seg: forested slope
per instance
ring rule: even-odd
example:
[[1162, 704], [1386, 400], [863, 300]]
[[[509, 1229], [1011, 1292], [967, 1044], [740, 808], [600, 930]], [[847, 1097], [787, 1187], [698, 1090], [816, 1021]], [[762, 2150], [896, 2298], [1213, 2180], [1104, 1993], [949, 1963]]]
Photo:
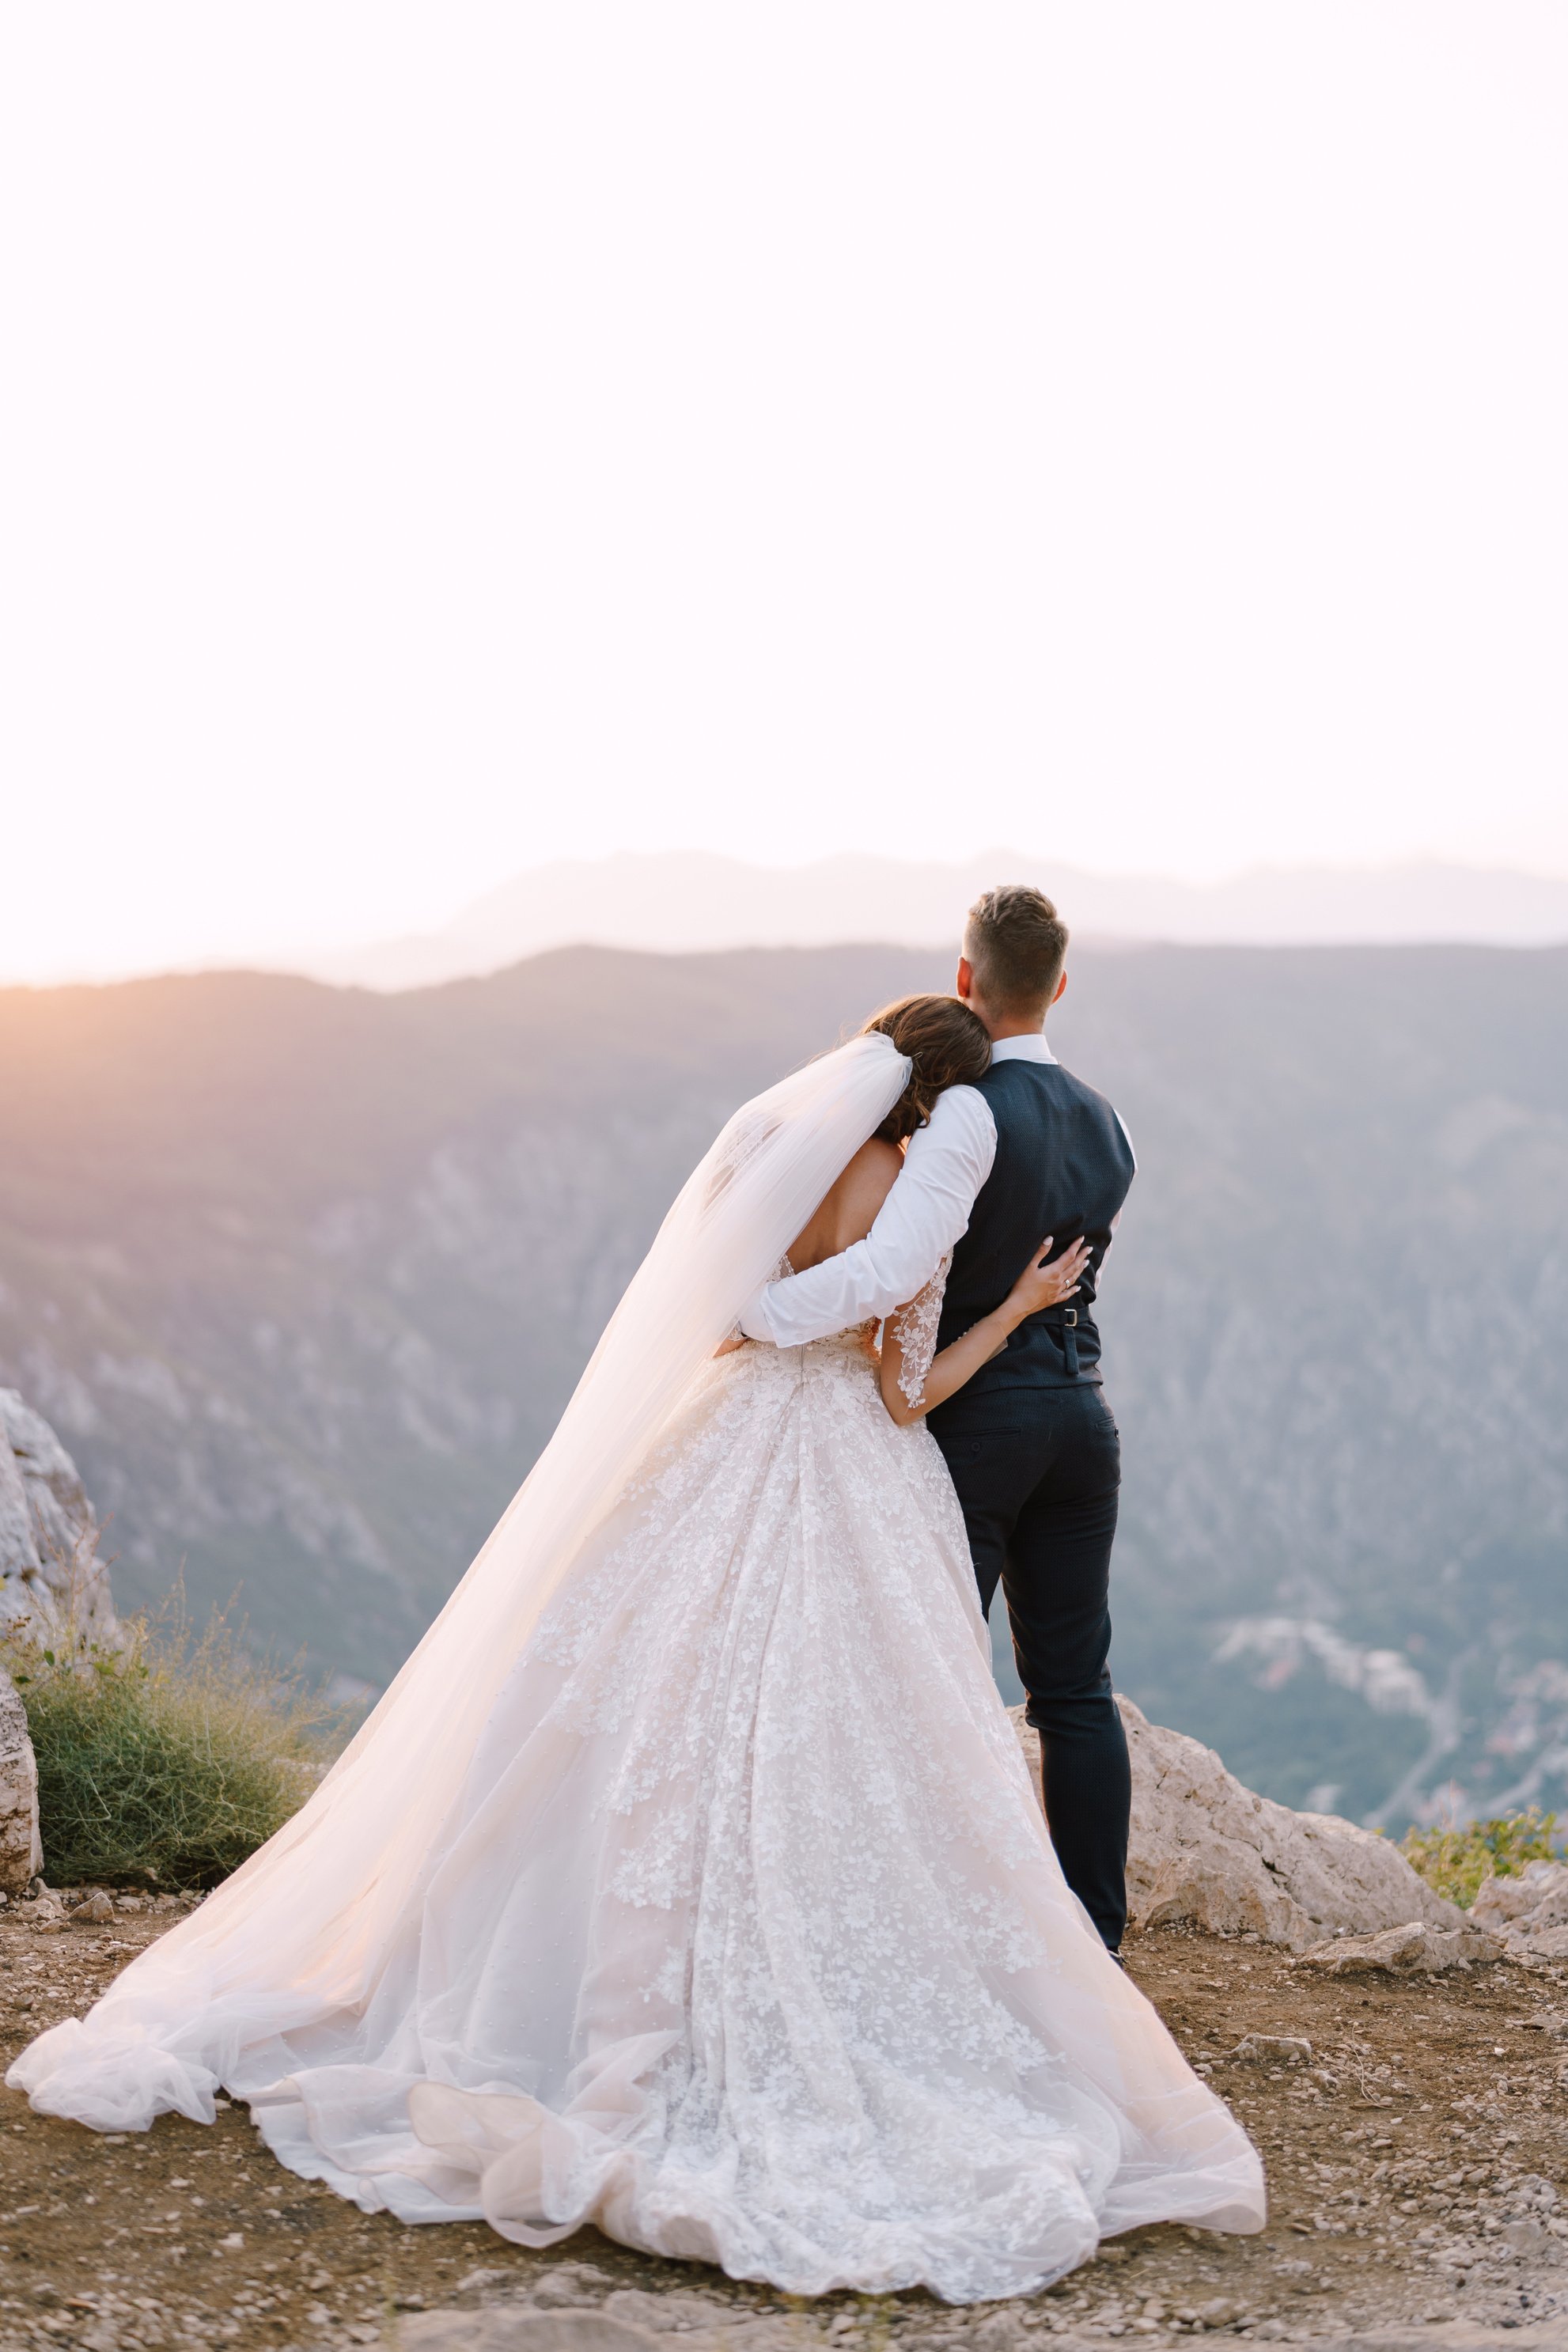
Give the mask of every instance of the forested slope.
[[[240, 1594], [255, 1632], [375, 1683], [385, 1678], [457, 1577], [532, 1457], [676, 1185], [734, 1103], [907, 987], [947, 984], [947, 960], [881, 947], [668, 958], [566, 950], [485, 980], [387, 997], [246, 973], [0, 995], [0, 1372], [55, 1420], [114, 1524], [121, 1600], [153, 1597], [182, 1569], [198, 1602]], [[1402, 1818], [1454, 1775], [1476, 1803], [1563, 1790], [1568, 1743], [1568, 951], [1186, 950], [1080, 953], [1052, 1033], [1061, 1055], [1119, 1102], [1137, 1143], [1141, 1171], [1106, 1279], [1107, 1362], [1129, 1456], [1116, 1646], [1119, 1678], [1157, 1717], [1215, 1740], [1242, 1776], [1280, 1797]]]

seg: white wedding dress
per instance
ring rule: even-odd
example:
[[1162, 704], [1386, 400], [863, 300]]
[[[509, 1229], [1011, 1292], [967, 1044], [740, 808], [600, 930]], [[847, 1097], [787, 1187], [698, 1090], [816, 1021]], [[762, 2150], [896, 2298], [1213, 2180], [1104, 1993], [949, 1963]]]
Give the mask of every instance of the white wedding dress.
[[[1261, 2165], [1243, 2130], [1187, 2067], [1152, 2010], [1104, 1951], [1063, 1881], [994, 1679], [956, 1497], [929, 1432], [890, 1422], [860, 1334], [791, 1350], [752, 1348], [691, 1364], [672, 1407], [582, 1528], [513, 1652], [447, 1725], [461, 1769], [444, 1781], [439, 1724], [422, 1752], [445, 1797], [427, 1817], [399, 1781], [420, 1855], [336, 1837], [334, 1820], [373, 1821], [375, 1749], [395, 1780], [405, 1759], [384, 1738], [351, 1755], [342, 1796], [291, 1846], [289, 1832], [132, 1968], [87, 2020], [53, 2028], [11, 2070], [38, 2107], [108, 2128], [143, 2126], [163, 2106], [208, 2116], [217, 2084], [238, 2095], [285, 2165], [410, 2221], [483, 2218], [510, 2239], [544, 2245], [590, 2221], [621, 2242], [805, 2294], [926, 2286], [954, 2303], [1029, 2293], [1085, 2260], [1102, 2235], [1168, 2218], [1244, 2231], [1263, 2224]], [[707, 1181], [705, 1215], [757, 1152], [756, 1129]], [[892, 1081], [856, 1080], [853, 1132]], [[326, 1895], [325, 1864], [358, 1878]]]

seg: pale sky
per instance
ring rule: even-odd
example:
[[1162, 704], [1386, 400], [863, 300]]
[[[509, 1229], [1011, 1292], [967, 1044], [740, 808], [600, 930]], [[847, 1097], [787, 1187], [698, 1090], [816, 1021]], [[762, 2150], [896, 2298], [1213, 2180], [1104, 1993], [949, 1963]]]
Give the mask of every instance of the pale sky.
[[1259, 861], [1367, 864], [1423, 854], [1568, 874], [1568, 723], [1562, 686], [1568, 586], [1568, 14], [1558, 0], [1181, 0], [928, 6], [910, 0], [625, 0], [75, 4], [6, 11], [0, 35], [0, 975], [45, 977], [360, 940], [430, 923], [523, 866], [604, 849], [699, 846], [778, 863], [865, 848], [944, 858], [1005, 843], [1090, 867], [1215, 877]]

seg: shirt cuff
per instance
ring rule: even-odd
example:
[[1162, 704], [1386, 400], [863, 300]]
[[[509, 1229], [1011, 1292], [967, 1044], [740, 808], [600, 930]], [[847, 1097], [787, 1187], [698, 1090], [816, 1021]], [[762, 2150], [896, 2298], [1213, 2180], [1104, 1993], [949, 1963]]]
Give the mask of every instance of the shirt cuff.
[[744, 1305], [738, 1318], [740, 1330], [749, 1339], [767, 1344], [776, 1344], [767, 1312], [766, 1300], [771, 1283], [761, 1286]]

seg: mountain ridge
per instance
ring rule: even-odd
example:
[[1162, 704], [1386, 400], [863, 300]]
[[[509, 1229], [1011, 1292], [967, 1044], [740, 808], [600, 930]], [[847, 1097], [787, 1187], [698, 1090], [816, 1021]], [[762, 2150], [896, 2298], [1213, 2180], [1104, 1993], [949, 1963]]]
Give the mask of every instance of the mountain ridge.
[[397, 992], [496, 972], [563, 946], [589, 945], [668, 954], [729, 952], [750, 947], [925, 946], [952, 956], [966, 906], [999, 879], [1030, 879], [1052, 891], [1082, 947], [1139, 949], [1152, 944], [1281, 946], [1455, 944], [1523, 947], [1568, 943], [1568, 877], [1423, 861], [1377, 867], [1255, 867], [1217, 881], [1194, 882], [1166, 876], [1093, 872], [1046, 856], [1003, 848], [947, 864], [852, 854], [797, 866], [765, 866], [706, 852], [620, 853], [529, 868], [426, 930], [364, 941], [189, 955], [176, 964], [0, 978], [0, 984], [51, 989], [252, 970]]
[[850, 854], [795, 866], [764, 867], [704, 852], [622, 853], [596, 860], [563, 861], [524, 873], [474, 901], [439, 929], [301, 961], [315, 976], [393, 990], [488, 972], [560, 945], [596, 944], [675, 953], [858, 942], [940, 947], [959, 938], [964, 908], [997, 879], [1031, 880], [1048, 889], [1079, 936], [1128, 943], [1268, 945], [1434, 942], [1537, 945], [1568, 940], [1568, 879], [1449, 866], [1435, 859], [1376, 869], [1258, 867], [1216, 883], [1089, 872], [1048, 857], [1001, 848], [949, 865]]
[[[198, 1606], [240, 1595], [258, 1636], [374, 1684], [384, 1681], [476, 1550], [537, 1450], [671, 1196], [733, 1106], [906, 989], [946, 984], [946, 954], [868, 947], [679, 957], [564, 949], [489, 978], [391, 995], [245, 972], [0, 996], [0, 1372], [57, 1425], [106, 1514], [126, 1606], [154, 1601], [181, 1567]], [[1265, 1794], [1400, 1823], [1457, 1782], [1469, 1802], [1550, 1801], [1568, 1784], [1568, 951], [1546, 949], [1149, 949], [1131, 957], [1080, 949], [1051, 1034], [1059, 1052], [1122, 1108], [1141, 1159], [1104, 1299], [1109, 1388], [1128, 1439], [1115, 1670], [1147, 1711], [1209, 1741]]]

